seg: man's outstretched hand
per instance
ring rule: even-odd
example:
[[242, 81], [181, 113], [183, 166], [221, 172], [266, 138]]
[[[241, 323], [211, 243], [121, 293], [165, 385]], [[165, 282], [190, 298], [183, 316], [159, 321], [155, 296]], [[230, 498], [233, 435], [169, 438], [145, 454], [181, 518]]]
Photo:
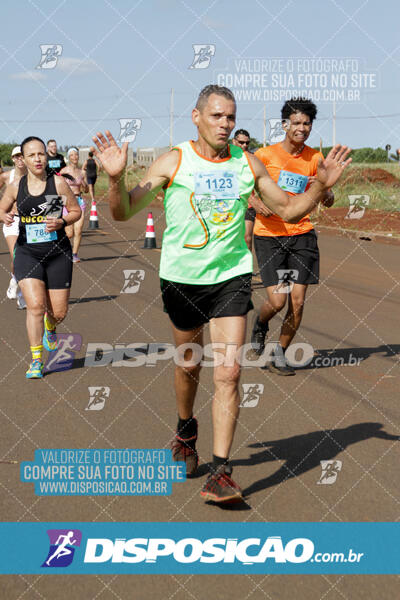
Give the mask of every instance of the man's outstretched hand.
[[127, 161], [128, 142], [124, 142], [121, 147], [119, 147], [110, 131], [106, 130], [104, 135], [103, 133], [99, 132], [92, 138], [98, 150], [91, 148], [97, 158], [108, 175], [112, 177], [117, 177], [122, 173], [126, 165]]
[[325, 159], [319, 161], [317, 172], [317, 180], [326, 187], [331, 188], [338, 180], [345, 169], [352, 161], [352, 159], [347, 157], [352, 150], [346, 146], [342, 146], [338, 144], [332, 148]]

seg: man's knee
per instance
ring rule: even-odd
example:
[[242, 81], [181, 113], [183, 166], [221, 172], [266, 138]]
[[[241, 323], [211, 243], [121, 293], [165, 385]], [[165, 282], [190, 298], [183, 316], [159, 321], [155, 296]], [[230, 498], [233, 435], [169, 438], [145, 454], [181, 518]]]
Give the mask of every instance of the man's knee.
[[301, 314], [303, 310], [305, 302], [305, 296], [303, 295], [292, 295], [291, 298], [291, 302], [292, 312], [296, 313], [297, 314]]
[[269, 303], [272, 309], [276, 312], [280, 312], [283, 308], [285, 306], [287, 297], [283, 294], [279, 294], [269, 293], [267, 302]]
[[237, 386], [239, 382], [240, 378], [240, 366], [236, 363], [233, 367], [228, 367], [220, 366], [215, 368], [214, 373], [214, 382], [216, 386]]
[[201, 369], [201, 365], [199, 364], [190, 364], [186, 366], [176, 366], [177, 371], [178, 371], [182, 374], [189, 379], [193, 379], [198, 380], [200, 373]]

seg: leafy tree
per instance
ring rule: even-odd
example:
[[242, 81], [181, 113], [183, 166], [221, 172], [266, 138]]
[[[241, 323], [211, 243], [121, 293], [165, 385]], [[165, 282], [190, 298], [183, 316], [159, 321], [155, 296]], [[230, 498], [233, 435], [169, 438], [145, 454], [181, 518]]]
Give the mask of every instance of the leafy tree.
[[[365, 147], [363, 148], [353, 149], [350, 155], [354, 163], [378, 163], [387, 162], [387, 154], [385, 149], [379, 148], [374, 149], [370, 147]], [[331, 146], [327, 147], [322, 147], [322, 153], [326, 156], [332, 147]], [[316, 150], [319, 150], [319, 147], [315, 147]]]
[[1, 165], [5, 165], [12, 166], [13, 164], [11, 157], [11, 152], [13, 148], [18, 144], [16, 143], [2, 143], [4, 144], [0, 144], [0, 163]]

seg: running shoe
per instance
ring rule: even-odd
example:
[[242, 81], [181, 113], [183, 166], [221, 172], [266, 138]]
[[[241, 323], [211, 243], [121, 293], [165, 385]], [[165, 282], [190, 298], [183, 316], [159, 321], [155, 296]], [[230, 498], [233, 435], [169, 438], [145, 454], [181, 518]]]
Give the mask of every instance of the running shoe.
[[77, 254], [73, 254], [72, 262], [74, 263], [78, 263], [81, 262], [80, 259]]
[[17, 297], [17, 293], [18, 283], [15, 278], [16, 277], [12, 277], [10, 280], [8, 288], [6, 294], [8, 299], [16, 299]]
[[20, 310], [26, 309], [26, 302], [21, 291], [19, 290], [18, 289], [17, 296], [17, 308]]
[[[195, 445], [196, 445], [197, 433], [190, 438], [184, 439], [176, 434], [171, 444], [172, 455], [173, 461], [182, 461], [186, 463], [186, 476], [189, 477], [194, 475], [197, 469], [199, 460]], [[195, 418], [196, 424], [196, 432], [197, 430], [197, 421]]]
[[265, 339], [269, 328], [268, 323], [264, 324], [259, 321], [258, 315], [255, 316], [252, 332], [251, 335], [251, 345], [253, 350], [256, 355], [261, 356], [265, 349]]
[[26, 378], [30, 379], [35, 378], [43, 378], [43, 364], [41, 361], [37, 360], [33, 360], [30, 365], [29, 369], [26, 373]]
[[212, 501], [218, 503], [224, 503], [237, 502], [243, 500], [241, 488], [231, 479], [232, 469], [231, 465], [220, 465], [216, 470], [211, 472], [208, 477], [200, 493], [203, 498], [207, 501]]
[[43, 338], [42, 342], [45, 349], [46, 350], [50, 352], [56, 350], [58, 346], [57, 337], [55, 330], [49, 330], [46, 326], [46, 322], [44, 325], [44, 331]]
[[295, 375], [295, 369], [288, 365], [283, 349], [279, 346], [277, 346], [274, 351], [272, 361], [268, 365], [268, 370], [276, 374], [283, 376], [291, 376]]

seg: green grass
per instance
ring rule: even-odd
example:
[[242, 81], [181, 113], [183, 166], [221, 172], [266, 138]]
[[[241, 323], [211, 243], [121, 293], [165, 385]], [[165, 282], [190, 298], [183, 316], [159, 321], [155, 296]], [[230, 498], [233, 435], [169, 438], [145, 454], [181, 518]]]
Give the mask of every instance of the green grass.
[[[368, 208], [391, 212], [400, 211], [400, 187], [398, 187], [379, 182], [370, 182], [365, 180], [358, 183], [348, 183], [344, 184], [339, 181], [333, 188], [335, 195], [335, 207], [349, 207], [348, 195], [368, 195], [370, 198]], [[347, 169], [351, 172], [368, 168], [375, 169], [384, 169], [399, 179], [400, 184], [400, 165], [392, 163], [361, 163], [352, 165]]]
[[[96, 197], [99, 201], [104, 200], [107, 193], [108, 187], [108, 176], [102, 171], [98, 176], [95, 189]], [[126, 179], [127, 189], [129, 190], [133, 188], [140, 180], [145, 172], [144, 170], [138, 169], [130, 169], [127, 173]]]

